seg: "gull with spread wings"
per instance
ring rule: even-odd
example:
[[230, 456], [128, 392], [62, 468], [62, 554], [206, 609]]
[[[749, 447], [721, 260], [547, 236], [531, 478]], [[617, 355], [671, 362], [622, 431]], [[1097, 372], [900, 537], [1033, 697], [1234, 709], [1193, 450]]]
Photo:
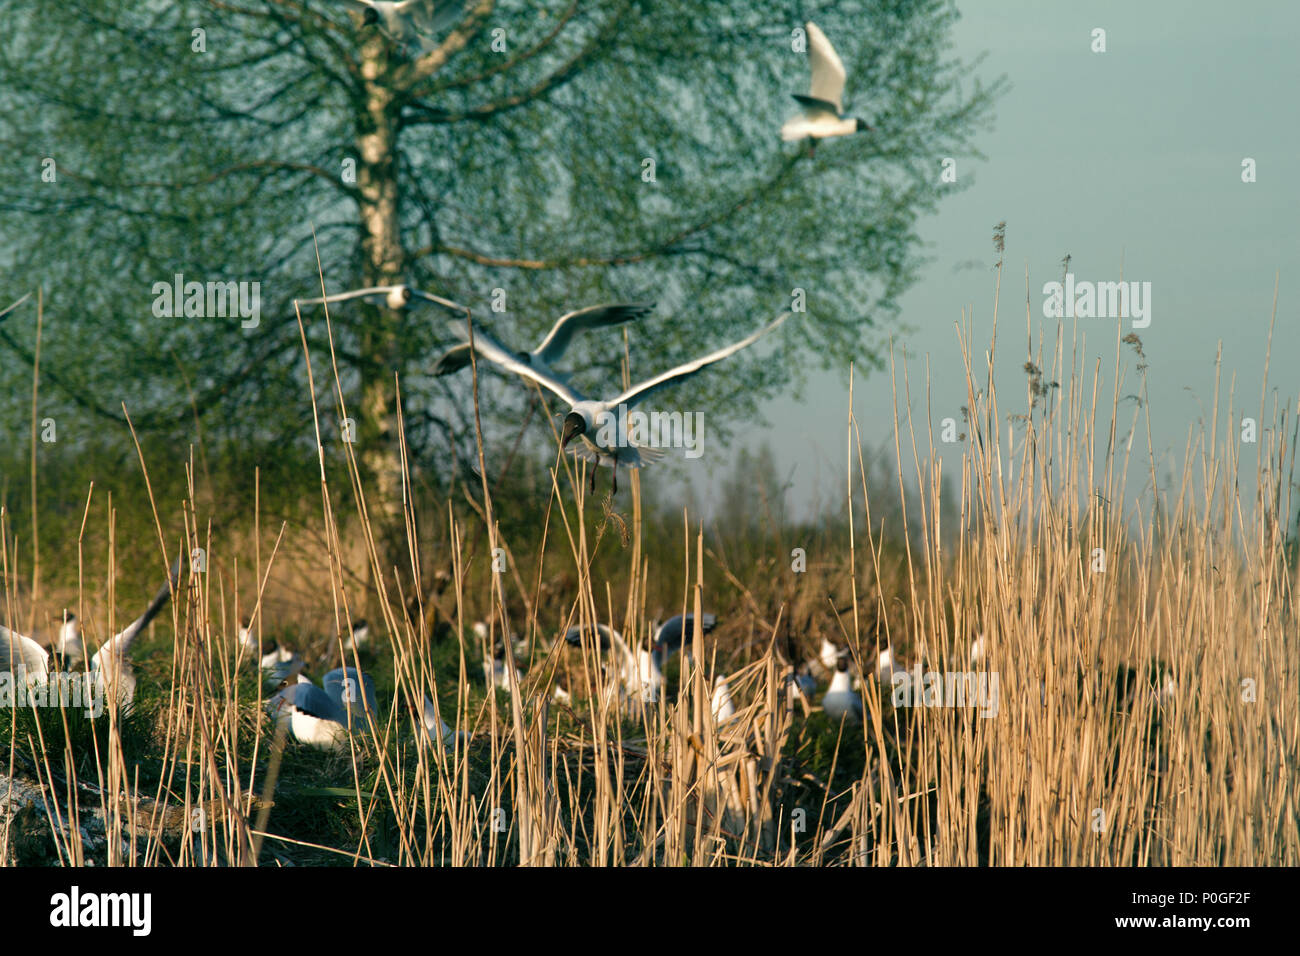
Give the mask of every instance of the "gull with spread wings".
[[794, 99], [804, 108], [800, 114], [786, 121], [781, 130], [782, 139], [789, 142], [808, 138], [810, 155], [819, 139], [847, 135], [873, 128], [860, 119], [844, 117], [842, 100], [846, 79], [846, 72], [843, 64], [827, 37], [814, 23], [808, 21], [805, 25], [808, 42], [808, 54], [811, 70], [811, 85], [808, 95], [792, 94]]
[[[570, 410], [564, 420], [561, 439], [562, 451], [575, 439], [581, 439], [582, 445], [573, 452], [598, 466], [605, 465], [614, 469], [612, 492], [617, 492], [617, 467], [638, 468], [661, 456], [661, 452], [632, 443], [627, 436], [627, 416], [619, 411], [633, 406], [662, 389], [679, 383], [708, 367], [744, 349], [780, 326], [792, 314], [786, 311], [766, 326], [737, 342], [660, 374], [627, 390], [610, 400], [589, 400], [569, 384], [522, 361], [485, 332], [475, 329], [473, 340], [474, 348], [491, 362], [547, 388], [569, 405]], [[468, 337], [466, 330], [457, 323], [451, 325], [452, 332], [463, 339]], [[590, 489], [594, 494], [596, 467], [590, 473]]]
[[401, 310], [410, 305], [414, 298], [434, 303], [460, 313], [469, 313], [465, 307], [442, 297], [413, 288], [406, 284], [393, 285], [370, 287], [319, 297], [294, 300], [301, 305], [335, 303], [360, 298], [377, 305], [382, 304], [393, 310]]

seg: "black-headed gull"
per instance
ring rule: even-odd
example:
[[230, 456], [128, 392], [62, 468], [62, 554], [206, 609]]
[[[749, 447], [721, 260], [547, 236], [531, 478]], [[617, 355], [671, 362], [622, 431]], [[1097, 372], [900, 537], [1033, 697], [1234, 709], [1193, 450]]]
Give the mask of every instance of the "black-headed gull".
[[364, 26], [380, 25], [393, 42], [406, 46], [415, 45], [424, 51], [434, 47], [433, 35], [454, 25], [464, 16], [463, 0], [400, 0], [344, 0], [356, 11], [362, 13]]
[[842, 101], [846, 78], [846, 72], [842, 62], [825, 34], [813, 22], [806, 22], [805, 27], [807, 35], [811, 77], [810, 91], [807, 95], [793, 94], [793, 98], [803, 107], [802, 112], [786, 121], [781, 130], [782, 139], [786, 141], [809, 140], [810, 154], [819, 139], [847, 135], [872, 128], [861, 119], [844, 117]]
[[[614, 469], [613, 492], [617, 492], [617, 468], [620, 464], [630, 468], [637, 468], [661, 456], [662, 452], [633, 444], [627, 437], [627, 413], [619, 414], [620, 408], [628, 409], [664, 388], [678, 384], [709, 366], [742, 350], [780, 326], [793, 313], [785, 312], [772, 322], [742, 340], [637, 384], [610, 400], [589, 400], [570, 385], [523, 362], [484, 332], [475, 329], [473, 343], [478, 352], [495, 364], [546, 387], [569, 405], [570, 411], [564, 419], [561, 440], [563, 450], [576, 438], [582, 438], [582, 447], [573, 452], [598, 466], [605, 465]], [[462, 325], [451, 324], [452, 333], [467, 340], [468, 334]], [[601, 444], [605, 431], [613, 431], [612, 442]], [[590, 474], [590, 489], [595, 492], [595, 467]]]
[[[659, 693], [664, 683], [663, 675], [655, 655], [644, 647], [630, 648], [618, 631], [603, 624], [597, 624], [595, 628], [601, 650], [613, 652], [617, 660], [609, 670], [611, 677], [616, 681], [619, 692], [629, 701], [642, 704], [657, 702]], [[566, 632], [564, 639], [570, 646], [580, 646], [584, 629], [575, 625]]]
[[838, 722], [846, 719], [854, 723], [860, 722], [862, 715], [862, 700], [860, 695], [852, 690], [852, 680], [848, 670], [848, 659], [846, 655], [841, 657], [837, 663], [837, 668], [822, 702], [823, 710], [832, 721]]
[[[689, 649], [688, 641], [693, 634], [694, 624], [694, 614], [674, 616], [656, 628], [652, 646], [656, 662], [660, 667], [665, 666], [672, 654], [682, 649], [684, 645]], [[712, 613], [703, 613], [700, 620], [701, 632], [707, 636], [717, 627], [717, 617]]]
[[133, 702], [136, 685], [136, 680], [130, 656], [131, 648], [140, 634], [159, 612], [179, 585], [181, 560], [179, 555], [171, 567], [168, 579], [159, 590], [142, 615], [102, 645], [91, 659], [91, 676], [108, 691], [113, 693], [120, 707], [127, 707]]
[[[556, 371], [553, 366], [563, 356], [576, 332], [620, 324], [641, 318], [654, 308], [654, 303], [643, 304], [627, 303], [594, 306], [569, 312], [561, 316], [541, 343], [530, 352], [515, 353], [520, 361], [561, 382], [567, 382], [569, 377]], [[466, 343], [454, 347], [443, 354], [435, 365], [434, 374], [440, 376], [454, 373], [470, 365], [470, 346]]]
[[317, 305], [325, 303], [335, 303], [361, 298], [373, 304], [382, 304], [393, 310], [402, 310], [411, 304], [414, 299], [431, 302], [458, 313], [469, 313], [465, 307], [442, 297], [413, 288], [405, 284], [370, 287], [320, 297], [299, 299], [294, 300], [300, 305]]
[[352, 731], [367, 728], [367, 711], [378, 721], [377, 707], [372, 678], [351, 668], [339, 668], [325, 675], [322, 687], [317, 687], [301, 674], [281, 682], [280, 690], [267, 701], [267, 708], [278, 722], [300, 742], [331, 749], [345, 749]]

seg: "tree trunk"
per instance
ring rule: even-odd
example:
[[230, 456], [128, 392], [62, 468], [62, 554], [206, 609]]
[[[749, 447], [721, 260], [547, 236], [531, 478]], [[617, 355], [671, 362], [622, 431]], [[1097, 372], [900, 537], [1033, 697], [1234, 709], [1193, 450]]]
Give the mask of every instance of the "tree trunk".
[[[359, 345], [363, 363], [358, 434], [360, 471], [367, 482], [367, 504], [384, 575], [403, 563], [402, 476], [394, 375], [403, 371], [400, 360], [400, 326], [404, 316], [384, 306], [371, 307], [360, 332]], [[406, 259], [400, 229], [400, 211], [397, 165], [400, 105], [396, 94], [385, 85], [384, 76], [388, 69], [386, 41], [376, 32], [363, 47], [363, 77], [366, 85], [365, 112], [359, 117], [357, 146], [359, 155], [357, 182], [360, 195], [364, 281], [366, 285], [388, 285], [405, 281]]]

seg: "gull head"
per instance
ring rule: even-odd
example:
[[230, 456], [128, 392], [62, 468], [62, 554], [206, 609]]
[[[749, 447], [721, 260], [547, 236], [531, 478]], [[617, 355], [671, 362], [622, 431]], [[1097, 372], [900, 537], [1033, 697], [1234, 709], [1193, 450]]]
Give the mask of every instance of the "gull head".
[[564, 418], [562, 434], [562, 450], [567, 448], [568, 444], [576, 437], [583, 435], [587, 429], [587, 423], [584, 417], [578, 412], [571, 412]]

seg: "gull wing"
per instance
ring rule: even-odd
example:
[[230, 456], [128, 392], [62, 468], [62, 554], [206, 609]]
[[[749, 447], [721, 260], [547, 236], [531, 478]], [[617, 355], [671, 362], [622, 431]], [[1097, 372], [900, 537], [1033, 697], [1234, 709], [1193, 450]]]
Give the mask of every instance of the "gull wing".
[[346, 724], [346, 712], [340, 708], [339, 702], [324, 689], [309, 683], [299, 683], [286, 688], [284, 699], [295, 708], [305, 714], [319, 719], [332, 721], [342, 724]]
[[[476, 329], [474, 333], [474, 346], [479, 353], [493, 363], [544, 386], [572, 407], [583, 400], [582, 395], [570, 386], [522, 362], [484, 331]], [[468, 332], [456, 322], [450, 325], [454, 333], [464, 340], [468, 338]]]
[[665, 372], [649, 380], [636, 385], [616, 398], [606, 403], [607, 407], [613, 408], [621, 404], [632, 406], [659, 390], [678, 383], [701, 371], [708, 366], [730, 356], [752, 344], [781, 325], [792, 313], [784, 312], [772, 322], [744, 339], [704, 356]]
[[164, 583], [142, 615], [104, 644], [92, 659], [92, 669], [101, 669], [107, 664], [119, 662], [126, 659], [136, 638], [153, 619], [167, 602], [171, 594], [179, 585], [181, 558], [178, 554], [170, 570], [168, 580]]
[[48, 655], [45, 648], [30, 638], [0, 625], [0, 673], [10, 673], [15, 684], [29, 684], [45, 680], [49, 671]]
[[416, 289], [411, 290], [413, 296], [442, 306], [450, 310], [460, 313], [468, 315], [470, 311], [466, 307], [450, 300]]
[[644, 316], [653, 309], [655, 303], [630, 303], [622, 304], [599, 305], [569, 312], [561, 316], [541, 344], [532, 353], [548, 365], [561, 358], [571, 342], [574, 332], [624, 323]]
[[810, 97], [833, 104], [836, 115], [841, 116], [843, 111], [842, 101], [846, 78], [846, 72], [841, 60], [826, 36], [812, 21], [805, 23], [808, 40], [808, 52], [811, 68], [811, 80]]
[[[374, 719], [378, 721], [378, 709], [372, 678], [367, 674], [358, 672], [354, 667], [337, 668], [327, 674], [322, 678], [323, 692], [329, 696], [338, 712], [344, 715], [343, 723], [348, 723], [348, 716], [353, 713], [363, 723], [365, 710], [369, 710]], [[359, 687], [362, 697], [358, 698], [357, 691]]]
[[339, 302], [361, 297], [376, 295], [386, 296], [395, 287], [389, 286], [365, 288], [326, 296], [322, 298], [296, 299], [299, 304], [318, 304]]
[[434, 376], [442, 376], [455, 373], [468, 366], [471, 362], [470, 347], [467, 342], [447, 350], [438, 360], [434, 367], [433, 372]]
[[841, 118], [836, 104], [824, 100], [801, 94], [791, 94], [793, 99], [799, 103], [809, 115], [829, 114], [836, 119]]

